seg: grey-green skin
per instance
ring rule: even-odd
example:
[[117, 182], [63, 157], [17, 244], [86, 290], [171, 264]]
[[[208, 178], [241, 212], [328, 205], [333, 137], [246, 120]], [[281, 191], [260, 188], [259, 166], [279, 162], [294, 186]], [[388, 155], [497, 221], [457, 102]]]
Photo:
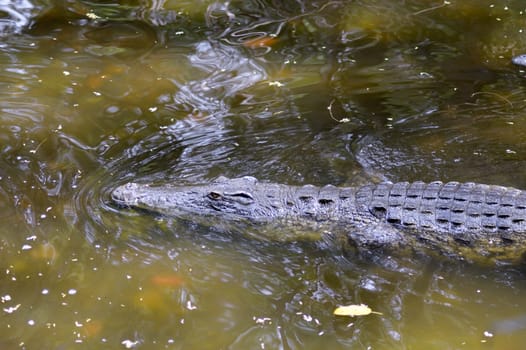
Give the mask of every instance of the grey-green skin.
[[180, 186], [174, 185], [152, 186], [145, 184], [129, 183], [116, 188], [112, 194], [113, 201], [122, 206], [142, 209], [166, 215], [213, 224], [219, 222], [258, 224], [270, 225], [275, 229], [279, 229], [290, 240], [289, 232], [316, 230], [320, 234], [343, 234], [353, 246], [367, 248], [412, 248], [425, 247], [472, 260], [477, 257], [508, 261], [521, 258], [526, 248], [526, 192], [512, 188], [472, 183], [408, 182], [393, 183], [387, 182], [356, 187], [314, 186], [293, 186], [261, 182], [249, 176], [232, 179], [221, 177], [208, 184]]

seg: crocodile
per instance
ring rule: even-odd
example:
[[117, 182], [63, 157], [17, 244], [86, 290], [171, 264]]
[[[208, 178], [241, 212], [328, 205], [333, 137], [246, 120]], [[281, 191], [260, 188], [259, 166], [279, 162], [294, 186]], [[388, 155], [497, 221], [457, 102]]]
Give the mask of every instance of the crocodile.
[[522, 260], [526, 249], [526, 192], [515, 188], [469, 182], [464, 183], [435, 181], [431, 182], [384, 182], [353, 187], [338, 187], [331, 185], [319, 187], [311, 185], [295, 186], [257, 181], [255, 177], [246, 176], [241, 178], [230, 178], [220, 177], [210, 183], [191, 185], [155, 185], [130, 182], [114, 189], [110, 197], [119, 206], [145, 210], [161, 215], [203, 222], [242, 223], [253, 225], [270, 225], [280, 232], [291, 232], [302, 231], [305, 226], [322, 235], [343, 233], [344, 239], [354, 247], [365, 249], [388, 248], [394, 250], [405, 248], [416, 249], [420, 247], [469, 260], [479, 257], [505, 262]]

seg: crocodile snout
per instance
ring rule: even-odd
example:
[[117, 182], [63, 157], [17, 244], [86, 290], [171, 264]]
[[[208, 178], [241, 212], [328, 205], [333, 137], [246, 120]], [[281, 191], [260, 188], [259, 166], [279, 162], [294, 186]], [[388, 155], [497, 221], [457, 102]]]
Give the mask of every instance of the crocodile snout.
[[139, 197], [138, 194], [140, 191], [141, 185], [131, 182], [133, 183], [128, 183], [118, 187], [114, 189], [111, 195], [112, 200], [118, 205], [127, 206], [131, 206], [136, 204]]

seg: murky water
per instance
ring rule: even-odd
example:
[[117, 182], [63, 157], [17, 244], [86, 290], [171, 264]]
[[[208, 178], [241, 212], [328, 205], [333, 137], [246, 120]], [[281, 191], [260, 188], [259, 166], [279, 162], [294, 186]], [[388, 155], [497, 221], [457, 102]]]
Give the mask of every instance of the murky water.
[[[115, 186], [130, 180], [196, 182], [223, 176], [251, 175], [271, 182], [348, 185], [369, 179], [412, 180], [469, 180], [526, 188], [522, 173], [526, 163], [526, 72], [511, 64], [511, 57], [526, 52], [524, 3], [520, 1], [299, 1], [148, 1], [97, 2], [59, 1], [0, 1], [0, 270], [0, 348], [5, 349], [456, 349], [522, 349], [526, 333], [526, 280], [523, 266], [486, 266], [423, 256], [359, 257], [329, 242], [305, 240], [290, 242], [254, 239], [259, 234], [254, 227], [220, 228], [156, 217], [112, 207], [108, 194]], [[335, 306], [362, 303], [381, 313], [357, 318], [333, 317]]]

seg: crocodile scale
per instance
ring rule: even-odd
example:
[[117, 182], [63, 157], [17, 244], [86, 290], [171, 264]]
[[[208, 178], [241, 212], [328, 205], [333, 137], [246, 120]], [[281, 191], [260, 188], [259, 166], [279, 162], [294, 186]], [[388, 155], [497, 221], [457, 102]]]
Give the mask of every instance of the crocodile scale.
[[526, 232], [526, 192], [517, 189], [473, 183], [463, 183], [453, 182], [443, 183], [439, 181], [429, 183], [417, 182], [381, 183], [377, 185], [368, 185], [358, 189], [356, 195], [357, 202], [366, 205], [373, 215], [384, 219], [390, 223], [410, 228], [420, 228], [445, 232], [458, 232], [473, 231], [492, 232], [501, 231]]

